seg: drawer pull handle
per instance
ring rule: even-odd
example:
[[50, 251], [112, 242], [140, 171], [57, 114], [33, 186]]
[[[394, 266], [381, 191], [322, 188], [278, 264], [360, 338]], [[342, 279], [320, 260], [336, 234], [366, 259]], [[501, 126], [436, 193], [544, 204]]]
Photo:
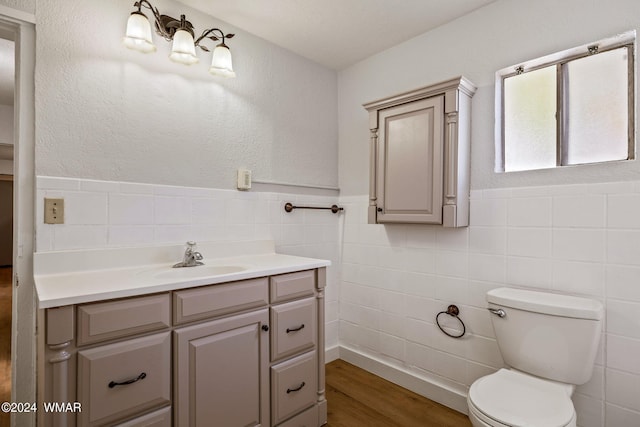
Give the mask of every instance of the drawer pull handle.
[[305, 382], [302, 382], [297, 388], [291, 389], [288, 388], [286, 391], [287, 395], [288, 394], [292, 392], [295, 392], [299, 391], [305, 386]]
[[111, 381], [108, 385], [109, 388], [113, 388], [117, 386], [126, 385], [128, 385], [136, 382], [145, 378], [146, 378], [147, 374], [143, 371], [138, 377], [123, 382], [119, 382]]
[[302, 325], [296, 328], [288, 328], [286, 329], [286, 333], [295, 332], [303, 329], [305, 326], [303, 323]]

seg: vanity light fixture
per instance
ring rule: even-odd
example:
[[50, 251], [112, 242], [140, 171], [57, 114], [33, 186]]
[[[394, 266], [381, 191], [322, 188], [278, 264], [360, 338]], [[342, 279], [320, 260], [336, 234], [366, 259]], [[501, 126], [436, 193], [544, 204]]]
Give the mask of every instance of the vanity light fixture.
[[161, 15], [157, 8], [153, 7], [147, 0], [141, 0], [134, 3], [137, 10], [132, 12], [127, 22], [126, 34], [123, 41], [126, 47], [145, 53], [156, 52], [156, 47], [152, 41], [151, 25], [145, 14], [142, 13], [142, 5], [151, 10], [155, 19], [155, 32], [173, 45], [169, 57], [172, 61], [188, 65], [196, 63], [200, 60], [196, 55], [196, 46], [207, 52], [211, 50], [200, 43], [206, 38], [215, 41], [222, 41], [213, 49], [212, 62], [208, 72], [225, 77], [235, 77], [236, 75], [233, 69], [231, 53], [228, 47], [225, 43], [225, 39], [233, 38], [234, 34], [225, 34], [222, 30], [215, 28], [205, 30], [200, 37], [194, 40], [194, 27], [182, 14], [179, 20], [166, 15]]

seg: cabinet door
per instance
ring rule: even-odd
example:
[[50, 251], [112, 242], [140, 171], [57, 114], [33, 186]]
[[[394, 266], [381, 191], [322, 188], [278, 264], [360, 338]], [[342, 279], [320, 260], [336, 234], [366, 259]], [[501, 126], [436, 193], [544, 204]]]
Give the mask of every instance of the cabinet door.
[[377, 222], [406, 222], [442, 224], [443, 160], [443, 112], [444, 96], [437, 96], [384, 109], [379, 111], [379, 141], [377, 155]]
[[175, 425], [179, 427], [205, 427], [218, 426], [222, 427], [267, 426], [269, 421], [269, 332], [262, 330], [262, 325], [268, 325], [268, 309], [256, 311], [178, 329], [174, 333], [175, 355], [174, 359], [175, 385]]

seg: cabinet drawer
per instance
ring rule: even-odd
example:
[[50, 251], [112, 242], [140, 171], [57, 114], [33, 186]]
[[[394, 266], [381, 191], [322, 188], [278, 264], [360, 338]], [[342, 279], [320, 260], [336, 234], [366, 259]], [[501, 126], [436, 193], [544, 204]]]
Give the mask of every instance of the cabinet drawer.
[[170, 295], [162, 294], [101, 303], [79, 305], [77, 309], [78, 327], [78, 342], [79, 346], [165, 328], [170, 327]]
[[306, 270], [308, 271], [297, 272], [273, 276], [270, 279], [270, 294], [271, 302], [274, 303], [280, 302], [313, 294], [315, 287], [315, 270]]
[[128, 421], [121, 424], [118, 424], [114, 427], [171, 427], [171, 407], [166, 407], [161, 409], [139, 417], [133, 419]]
[[249, 280], [178, 291], [174, 292], [174, 323], [180, 324], [205, 318], [218, 316], [247, 309], [268, 305], [268, 296], [267, 277]]
[[[79, 415], [79, 426], [95, 426], [121, 419], [152, 408], [170, 403], [170, 331], [158, 334], [94, 348], [78, 352], [78, 401], [82, 403], [83, 410]], [[119, 385], [114, 383], [128, 383]]]
[[314, 404], [317, 396], [317, 382], [318, 370], [315, 352], [309, 352], [271, 367], [272, 424], [275, 425], [291, 417], [300, 411]]
[[286, 357], [315, 346], [317, 333], [316, 326], [316, 302], [315, 298], [307, 298], [307, 299], [296, 301], [271, 307], [271, 360], [274, 361]]
[[318, 407], [315, 405], [310, 408], [288, 420], [283, 423], [278, 425], [278, 427], [319, 427], [318, 411]]

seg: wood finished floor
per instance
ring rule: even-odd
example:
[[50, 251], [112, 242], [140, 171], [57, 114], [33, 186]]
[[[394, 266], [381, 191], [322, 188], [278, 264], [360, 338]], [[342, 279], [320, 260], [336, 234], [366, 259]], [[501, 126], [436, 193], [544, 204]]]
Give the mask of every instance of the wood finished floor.
[[[12, 296], [11, 292], [12, 288], [11, 280], [12, 276], [12, 269], [9, 267], [4, 267], [0, 269], [0, 402], [10, 401], [11, 391], [11, 325], [12, 303]], [[0, 427], [9, 427], [9, 415], [0, 411]]]
[[341, 360], [336, 360], [326, 365], [326, 396], [328, 404], [328, 427], [356, 427], [360, 426], [373, 427], [458, 427], [472, 426], [467, 416], [394, 384], [346, 362]]

